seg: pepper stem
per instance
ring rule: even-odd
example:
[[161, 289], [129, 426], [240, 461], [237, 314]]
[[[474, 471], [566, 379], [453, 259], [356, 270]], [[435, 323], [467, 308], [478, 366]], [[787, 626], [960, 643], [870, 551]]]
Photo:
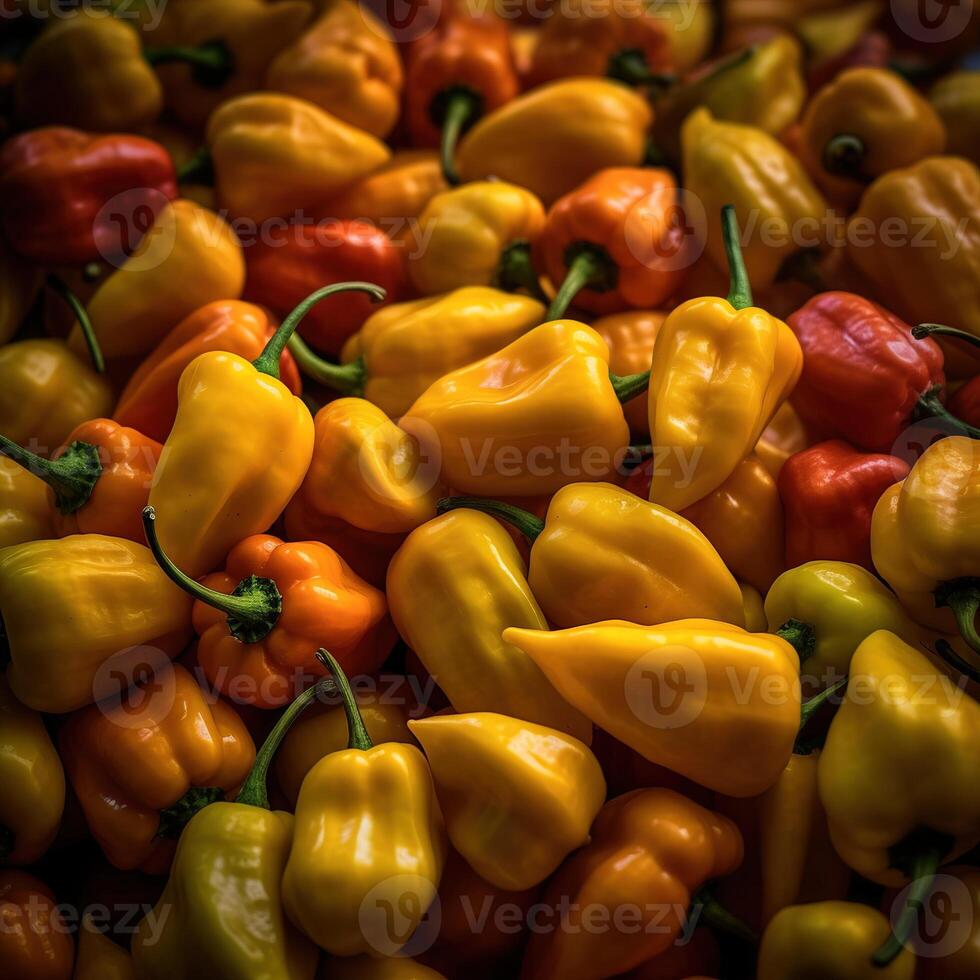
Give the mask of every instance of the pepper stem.
[[364, 391], [367, 373], [366, 362], [362, 356], [345, 365], [338, 365], [327, 361], [319, 356], [306, 344], [298, 334], [293, 334], [287, 345], [302, 373], [313, 380], [326, 386], [344, 395], [361, 396]]
[[753, 306], [753, 297], [740, 243], [740, 229], [734, 205], [725, 205], [722, 209], [722, 229], [730, 276], [730, 287], [727, 300], [734, 309], [740, 310]]
[[258, 358], [252, 362], [257, 370], [274, 378], [279, 379], [279, 361], [282, 353], [294, 332], [305, 315], [320, 301], [339, 292], [350, 291], [366, 292], [376, 301], [383, 301], [386, 291], [376, 284], [358, 281], [336, 283], [320, 288], [301, 301], [281, 323]]
[[224, 798], [224, 791], [219, 787], [192, 787], [176, 802], [159, 813], [159, 823], [155, 838], [178, 839], [184, 828], [196, 813], [205, 807]]
[[692, 900], [691, 907], [699, 909], [698, 914], [701, 920], [716, 929], [750, 944], [757, 944], [759, 940], [757, 933], [743, 921], [729, 911], [718, 901], [707, 887], [703, 887], [697, 891]]
[[775, 631], [775, 635], [779, 636], [791, 645], [796, 651], [802, 664], [814, 653], [816, 641], [816, 632], [814, 627], [810, 624], [791, 618]]
[[207, 147], [202, 146], [176, 170], [176, 178], [178, 183], [194, 183], [210, 186], [214, 184], [215, 177], [212, 157]]
[[566, 258], [567, 273], [552, 302], [547, 311], [546, 319], [550, 321], [562, 318], [578, 293], [586, 287], [604, 291], [615, 285], [616, 267], [603, 248], [587, 243], [578, 243], [570, 248]]
[[441, 126], [440, 149], [440, 158], [443, 175], [448, 185], [457, 187], [461, 182], [455, 164], [455, 152], [459, 138], [468, 126], [473, 123], [482, 110], [483, 100], [479, 94], [464, 86], [451, 88], [441, 99], [436, 100], [434, 112]]
[[4, 436], [0, 436], [0, 452], [49, 485], [54, 493], [55, 505], [61, 514], [66, 515], [76, 512], [88, 502], [103, 471], [99, 453], [95, 446], [81, 441], [72, 442], [57, 460], [49, 460], [24, 449]]
[[969, 663], [958, 654], [946, 640], [938, 639], [935, 646], [937, 654], [952, 667], [976, 683], [980, 683], [980, 671]]
[[259, 642], [269, 634], [277, 623], [282, 610], [282, 597], [274, 580], [253, 575], [241, 581], [230, 595], [209, 588], [191, 578], [178, 568], [164, 552], [157, 536], [155, 509], [150, 505], [142, 510], [142, 520], [147, 543], [158, 565], [175, 584], [191, 596], [225, 614], [229, 631], [234, 638], [245, 643]]
[[933, 335], [946, 336], [961, 340], [973, 346], [980, 347], [980, 337], [963, 330], [945, 325], [932, 323], [921, 323], [912, 327], [912, 334], [914, 338], [920, 340]]
[[801, 707], [801, 719], [799, 729], [800, 732], [807, 724], [816, 711], [835, 694], [847, 685], [848, 678], [844, 677], [828, 688], [803, 703]]
[[315, 655], [318, 661], [328, 669], [343, 701], [348, 725], [349, 735], [348, 748], [357, 750], [366, 751], [372, 748], [373, 743], [364, 723], [346, 675], [336, 659], [325, 648], [320, 648]]
[[143, 56], [148, 63], [154, 66], [165, 64], [186, 64], [191, 66], [193, 79], [199, 84], [211, 88], [218, 88], [230, 78], [235, 69], [235, 60], [233, 52], [223, 41], [215, 40], [196, 46], [176, 45], [153, 47], [144, 49]]
[[96, 372], [102, 375], [105, 371], [105, 365], [104, 358], [88, 314], [83, 304], [60, 277], [52, 273], [46, 276], [46, 284], [66, 302], [74, 313], [89, 351], [93, 366]]
[[650, 370], [640, 373], [624, 376], [620, 376], [610, 373], [609, 378], [619, 403], [624, 403], [637, 396], [649, 388]]
[[527, 240], [515, 240], [503, 249], [493, 278], [493, 286], [504, 291], [515, 292], [523, 288], [534, 298], [546, 304], [547, 298], [542, 289], [531, 259], [531, 246]]
[[980, 439], [980, 430], [956, 417], [944, 406], [939, 396], [942, 385], [935, 385], [920, 396], [916, 405], [915, 416], [920, 419], [935, 418], [958, 430], [961, 434], [973, 439]]
[[679, 78], [674, 73], [656, 73], [651, 71], [646, 55], [641, 49], [621, 49], [609, 57], [606, 73], [607, 77], [633, 87], [646, 87], [667, 88], [676, 84]]
[[438, 501], [436, 507], [438, 515], [461, 508], [476, 510], [500, 518], [518, 530], [532, 544], [545, 528], [545, 521], [524, 509], [499, 501], [481, 498], [460, 496], [443, 498]]
[[256, 755], [255, 762], [236, 799], [236, 803], [270, 809], [267, 785], [267, 774], [273, 758], [280, 744], [299, 715], [315, 700], [328, 693], [334, 686], [329, 678], [322, 678], [317, 684], [298, 695], [285, 710], [267, 737]]
[[976, 627], [976, 619], [980, 606], [980, 578], [966, 577], [945, 582], [935, 591], [934, 595], [937, 607], [949, 607], [954, 614], [961, 637], [977, 652], [980, 653], [980, 639]]
[[861, 173], [866, 153], [865, 143], [858, 136], [844, 133], [836, 135], [826, 143], [822, 156], [822, 165], [827, 172], [836, 176], [858, 180], [867, 181], [867, 177]]

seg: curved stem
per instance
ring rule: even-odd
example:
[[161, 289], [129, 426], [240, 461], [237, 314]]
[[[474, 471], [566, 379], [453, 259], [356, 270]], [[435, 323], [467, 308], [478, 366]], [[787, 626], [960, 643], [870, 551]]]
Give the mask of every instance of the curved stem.
[[154, 47], [143, 49], [143, 57], [148, 63], [154, 66], [165, 64], [185, 64], [191, 66], [194, 80], [203, 86], [217, 88], [224, 84], [231, 76], [236, 68], [234, 54], [223, 41], [215, 40], [198, 46], [176, 45]]
[[207, 806], [224, 798], [224, 791], [219, 787], [192, 787], [177, 802], [159, 812], [159, 824], [155, 837], [159, 838], [178, 839], [184, 828], [198, 811]]
[[758, 944], [758, 935], [745, 922], [730, 912], [720, 904], [707, 887], [701, 887], [692, 899], [692, 907], [698, 907], [700, 920], [718, 930], [741, 940], [749, 944]]
[[959, 655], [946, 640], [940, 639], [936, 641], [936, 653], [953, 668], [976, 683], [980, 683], [980, 670], [970, 664]]
[[730, 285], [727, 299], [734, 309], [739, 310], [753, 306], [753, 297], [740, 243], [740, 231], [737, 216], [733, 205], [725, 205], [722, 209], [722, 229], [730, 276]]
[[937, 419], [956, 429], [963, 435], [973, 439], [980, 439], [980, 429], [973, 426], [959, 419], [945, 408], [939, 396], [941, 386], [936, 385], [920, 396], [916, 405], [915, 414], [918, 419]]
[[24, 449], [5, 437], [0, 436], [0, 452], [49, 485], [54, 493], [56, 507], [62, 515], [67, 515], [76, 512], [88, 502], [103, 471], [98, 449], [91, 444], [79, 441], [72, 442], [57, 460], [48, 460]]
[[365, 359], [360, 357], [345, 365], [338, 365], [327, 361], [316, 354], [302, 339], [298, 334], [293, 334], [287, 345], [301, 372], [308, 377], [344, 395], [361, 396], [364, 391], [367, 374]]
[[347, 719], [349, 735], [348, 748], [365, 751], [371, 749], [373, 744], [362, 718], [347, 678], [336, 659], [324, 648], [320, 648], [314, 656], [330, 671], [332, 679], [342, 698]]
[[624, 376], [620, 376], [610, 373], [609, 377], [614, 391], [620, 403], [624, 403], [646, 391], [649, 386], [650, 370], [640, 373]]
[[546, 314], [547, 321], [561, 319], [577, 294], [586, 287], [593, 288], [603, 291], [612, 287], [615, 280], [615, 266], [605, 251], [601, 247], [585, 243], [580, 243], [572, 246], [566, 259], [567, 273]]
[[822, 165], [827, 172], [836, 176], [867, 182], [868, 178], [861, 172], [866, 153], [866, 147], [862, 139], [852, 134], [838, 134], [829, 140], [825, 146], [822, 156]]
[[284, 319], [268, 342], [259, 357], [252, 362], [257, 370], [274, 378], [279, 379], [279, 359], [289, 340], [303, 318], [317, 303], [339, 292], [358, 291], [367, 293], [376, 301], [382, 301], [386, 295], [385, 290], [376, 284], [358, 281], [336, 283], [320, 288], [300, 302]]
[[229, 631], [233, 637], [245, 643], [259, 642], [270, 633], [277, 623], [282, 610], [282, 598], [276, 583], [270, 579], [251, 576], [241, 581], [230, 595], [209, 588], [189, 577], [174, 564], [161, 548], [156, 529], [156, 515], [153, 507], [147, 506], [141, 511], [147, 543], [158, 565], [175, 584], [194, 598], [224, 613], [227, 617]]
[[97, 373], [101, 374], [105, 372], [105, 362], [92, 325], [86, 310], [84, 306], [78, 298], [69, 288], [60, 277], [50, 272], [46, 278], [46, 284], [54, 291], [67, 303], [74, 313], [86, 343], [94, 367]]
[[523, 288], [534, 298], [546, 304], [548, 301], [532, 263], [530, 242], [523, 240], [515, 240], [503, 249], [492, 282], [495, 288], [510, 292], [515, 292]]
[[966, 577], [945, 582], [936, 589], [934, 595], [937, 607], [947, 607], [953, 612], [961, 636], [976, 652], [980, 653], [980, 639], [976, 627], [976, 618], [980, 608], [980, 578]]
[[801, 706], [801, 719], [799, 729], [800, 732], [807, 724], [816, 711], [834, 695], [847, 685], [848, 678], [844, 677], [831, 686], [805, 702]]
[[667, 88], [677, 84], [678, 76], [672, 73], [656, 73], [651, 71], [645, 53], [640, 49], [621, 49], [609, 57], [606, 73], [607, 77], [624, 83], [633, 87], [646, 87]]
[[298, 695], [285, 710], [267, 737], [256, 755], [255, 762], [238, 795], [235, 802], [270, 810], [267, 787], [267, 776], [270, 765], [279, 746], [300, 713], [315, 700], [332, 691], [334, 685], [329, 678], [323, 678], [317, 684]]
[[499, 501], [481, 498], [459, 496], [440, 499], [437, 503], [437, 513], [442, 514], [455, 509], [473, 509], [502, 519], [519, 531], [532, 544], [545, 528], [545, 521], [524, 509]]
[[814, 627], [810, 624], [791, 618], [776, 630], [775, 634], [790, 644], [796, 651], [802, 664], [814, 653], [816, 641], [816, 632]]
[[963, 330], [945, 325], [932, 323], [921, 323], [912, 327], [912, 334], [914, 338], [920, 340], [930, 336], [945, 336], [961, 340], [973, 346], [980, 347], [980, 337]]
[[207, 147], [202, 146], [188, 159], [176, 169], [176, 178], [178, 183], [193, 183], [213, 186], [215, 177], [212, 157]]
[[441, 119], [440, 158], [443, 175], [449, 186], [458, 186], [461, 181], [455, 166], [455, 152], [459, 138], [466, 128], [473, 123], [482, 110], [483, 100], [477, 93], [464, 87], [458, 87], [449, 91], [439, 107], [438, 113]]

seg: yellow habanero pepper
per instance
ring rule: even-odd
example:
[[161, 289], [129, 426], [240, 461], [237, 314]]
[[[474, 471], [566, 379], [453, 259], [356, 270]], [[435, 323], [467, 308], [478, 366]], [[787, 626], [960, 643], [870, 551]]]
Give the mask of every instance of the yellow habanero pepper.
[[[897, 316], [910, 323], [940, 322], [980, 337], [980, 168], [967, 160], [949, 156], [927, 158], [905, 169], [893, 170], [877, 179], [865, 192], [849, 225], [847, 254], [869, 286]], [[977, 352], [946, 336], [935, 337], [944, 349], [947, 376], [972, 376], [980, 365]], [[903, 227], [898, 239], [895, 235], [896, 222]]]
[[661, 23], [671, 54], [670, 63], [674, 71], [680, 74], [689, 72], [702, 62], [713, 45], [716, 16], [713, 3], [707, 0], [662, 0], [646, 9], [646, 17]]
[[265, 532], [278, 517], [305, 478], [314, 450], [314, 424], [304, 403], [279, 381], [279, 358], [289, 338], [306, 312], [318, 301], [337, 292], [353, 288], [381, 299], [383, 291], [367, 283], [339, 283], [317, 290], [286, 317], [257, 360], [250, 362], [235, 354], [217, 351], [200, 354], [182, 373], [178, 390], [178, 408], [173, 427], [167, 438], [149, 495], [149, 505], [159, 513], [158, 532], [162, 548], [174, 563], [193, 579], [216, 569], [233, 545], [250, 535]]
[[[119, 692], [117, 670], [102, 670], [107, 661], [118, 655], [121, 669], [131, 663], [130, 650], [144, 645], [159, 656], [171, 658], [181, 651], [190, 634], [191, 600], [167, 579], [146, 547], [124, 539], [95, 534], [80, 534], [58, 539], [30, 542], [0, 551], [0, 606], [10, 647], [11, 662], [6, 677], [18, 700], [40, 712], [64, 713]], [[147, 661], [152, 673], [153, 656]]]
[[436, 716], [409, 722], [409, 728], [419, 740], [429, 762], [451, 843], [481, 877], [500, 888], [519, 892], [534, 887], [551, 875], [568, 854], [588, 841], [591, 824], [606, 798], [606, 785], [599, 762], [582, 742], [562, 732], [492, 712]]
[[531, 542], [528, 583], [549, 622], [562, 629], [616, 618], [650, 626], [685, 618], [715, 619], [744, 627], [743, 599], [736, 580], [705, 536], [685, 518], [609, 483], [575, 483], [561, 489], [551, 498], [545, 520], [509, 504], [480, 498], [456, 497], [440, 501], [441, 511], [463, 507], [483, 511], [510, 523]]
[[609, 348], [592, 328], [572, 320], [555, 320], [537, 327], [494, 354], [439, 378], [418, 398], [401, 419], [402, 426], [415, 435], [430, 458], [440, 460], [445, 483], [464, 493], [507, 497], [544, 495], [584, 478], [596, 481], [611, 477], [630, 438], [621, 403], [646, 388], [647, 375], [618, 378], [608, 373]]
[[[416, 746], [394, 743], [374, 745], [360, 716], [346, 677], [333, 657], [321, 649], [317, 656], [328, 666], [343, 699], [350, 735], [348, 748], [322, 758], [305, 777], [298, 796], [293, 839], [282, 880], [283, 903], [291, 920], [328, 953], [344, 956], [368, 953], [392, 956], [407, 942], [436, 896], [447, 851], [445, 831], [426, 759]], [[400, 911], [404, 933], [389, 918], [393, 909]]]
[[872, 963], [872, 953], [889, 935], [889, 922], [882, 913], [866, 905], [842, 901], [824, 901], [787, 907], [774, 917], [762, 937], [757, 970], [758, 980], [809, 980], [816, 977], [832, 977], [836, 980], [912, 980], [916, 973], [916, 958], [910, 950], [903, 950], [898, 958], [884, 969]]
[[526, 652], [567, 700], [607, 732], [648, 759], [727, 796], [755, 796], [773, 785], [787, 764], [801, 722], [798, 658], [789, 643], [769, 634], [749, 634], [737, 627], [707, 620], [685, 620], [651, 628], [617, 621], [553, 632], [515, 628], [504, 630], [504, 641]]
[[759, 591], [747, 583], [738, 583], [742, 595], [743, 609], [745, 621], [745, 628], [750, 632], [765, 632], [768, 626], [764, 611], [763, 597]]
[[946, 150], [949, 154], [965, 157], [980, 165], [980, 70], [962, 70], [946, 75], [933, 86], [929, 94], [930, 102], [945, 125], [947, 137]]
[[307, 705], [327, 693], [325, 680], [299, 695], [281, 716], [257, 754], [253, 768], [234, 802], [219, 801], [203, 807], [190, 819], [179, 840], [168, 882], [154, 910], [141, 921], [132, 945], [134, 966], [140, 980], [163, 980], [175, 976], [190, 980], [313, 980], [319, 952], [285, 917], [281, 884], [294, 829], [293, 814], [270, 809], [266, 783], [270, 762], [291, 724]]
[[252, 93], [224, 102], [209, 118], [206, 137], [215, 171], [219, 204], [235, 216], [246, 217], [258, 223], [274, 217], [289, 217], [300, 210], [313, 208], [388, 161], [390, 153], [381, 141], [300, 98], [274, 93]]
[[[232, 228], [218, 215], [184, 198], [167, 204], [159, 213], [154, 223], [119, 268], [103, 281], [87, 305], [87, 312], [106, 359], [143, 356], [152, 351], [177, 323], [200, 307], [216, 300], [238, 298], [244, 285], [245, 267], [241, 246]], [[84, 349], [84, 336], [77, 325], [70, 336], [69, 344], [77, 353]]]
[[545, 212], [542, 203], [534, 194], [522, 187], [497, 180], [477, 181], [436, 194], [427, 204], [418, 221], [419, 248], [408, 256], [408, 272], [415, 286], [424, 296], [445, 292], [466, 286], [496, 286], [508, 290], [523, 287], [540, 298], [541, 288], [531, 263], [530, 246], [544, 228]]
[[872, 556], [876, 569], [897, 594], [902, 603], [919, 623], [951, 634], [958, 627], [962, 637], [980, 653], [980, 639], [974, 622], [980, 605], [980, 537], [977, 533], [977, 515], [980, 510], [980, 454], [977, 442], [959, 435], [938, 440], [921, 456], [905, 479], [886, 490], [874, 509], [871, 533]]
[[652, 120], [652, 112], [644, 97], [618, 82], [596, 78], [569, 78], [538, 87], [481, 118], [462, 138], [457, 154], [458, 173], [464, 182], [493, 176], [527, 188], [548, 206], [598, 171], [608, 167], [640, 165], [646, 152], [647, 130]]
[[130, 953], [99, 930], [93, 920], [87, 917], [82, 922], [79, 934], [75, 966], [72, 980], [138, 980]]
[[758, 128], [716, 120], [708, 109], [702, 108], [690, 114], [682, 127], [683, 165], [686, 190], [704, 203], [708, 223], [707, 251], [717, 266], [724, 268], [726, 248], [719, 216], [723, 205], [732, 203], [738, 213], [753, 216], [753, 232], [749, 241], [743, 244], [744, 259], [751, 281], [757, 289], [766, 289], [772, 285], [784, 260], [802, 248], [801, 231], [806, 230], [816, 244], [820, 243], [820, 230], [828, 214], [828, 207], [797, 159], [773, 137]]
[[723, 216], [725, 241], [728, 251], [731, 285], [728, 299], [704, 297], [687, 301], [670, 314], [659, 331], [654, 350], [648, 397], [651, 441], [660, 453], [652, 472], [649, 499], [678, 512], [721, 487], [752, 450], [782, 401], [789, 395], [802, 370], [803, 354], [789, 326], [752, 304], [752, 295], [738, 243], [738, 223], [732, 206], [725, 206]]
[[909, 166], [926, 157], [942, 153], [946, 142], [946, 133], [942, 120], [927, 100], [899, 75], [891, 70], [873, 67], [856, 67], [843, 72], [819, 90], [808, 105], [801, 124], [799, 154], [810, 175], [830, 199], [848, 207], [856, 204], [867, 184], [888, 171]]
[[345, 122], [380, 138], [388, 134], [398, 118], [403, 77], [401, 59], [386, 27], [367, 6], [343, 0], [326, 0], [314, 25], [272, 61], [265, 78], [267, 88], [304, 99], [319, 106]]
[[980, 734], [980, 705], [943, 675], [937, 674], [926, 657], [891, 633], [881, 629], [864, 640], [852, 657], [846, 697], [832, 722], [819, 763], [819, 793], [827, 814], [834, 848], [855, 871], [881, 884], [900, 887], [911, 881], [904, 908], [894, 921], [893, 934], [874, 954], [874, 961], [882, 967], [894, 959], [911, 933], [938, 868], [980, 843], [980, 782], [976, 778], [976, 748]]
[[0, 805], [0, 865], [26, 865], [34, 863], [44, 855], [53, 841], [60, 826], [65, 802], [65, 777], [61, 761], [39, 714], [22, 704], [13, 694], [6, 678], [0, 674], [0, 777], [4, 790]]
[[807, 448], [810, 443], [801, 419], [790, 402], [786, 400], [778, 409], [756, 444], [755, 455], [763, 464], [774, 479], [778, 479], [782, 466], [790, 456]]
[[6, 458], [0, 461], [0, 548], [54, 536], [53, 516], [48, 497], [47, 485], [23, 467]]
[[413, 531], [393, 558], [386, 578], [390, 612], [400, 634], [459, 712], [494, 711], [561, 730], [589, 744], [591, 740], [591, 724], [583, 715], [563, 700], [533, 661], [500, 635], [507, 626], [523, 626], [538, 630], [547, 629], [547, 622], [526, 581], [524, 565], [509, 533], [493, 518], [469, 509], [448, 513]]
[[372, 314], [357, 333], [348, 339], [341, 352], [341, 367], [314, 356], [302, 339], [294, 335], [289, 347], [301, 370], [314, 380], [345, 394], [362, 395], [393, 419], [403, 415], [430, 386], [449, 373], [498, 352], [542, 322], [546, 307], [536, 299], [485, 286], [467, 286], [448, 293], [389, 305]]

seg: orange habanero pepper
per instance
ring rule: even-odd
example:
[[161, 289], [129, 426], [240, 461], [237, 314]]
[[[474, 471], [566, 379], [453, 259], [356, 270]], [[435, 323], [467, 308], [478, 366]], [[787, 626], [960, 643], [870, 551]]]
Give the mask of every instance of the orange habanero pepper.
[[71, 977], [74, 954], [74, 944], [68, 927], [57, 911], [54, 896], [45, 884], [34, 876], [21, 871], [3, 870], [0, 874], [0, 961], [3, 965], [4, 980], [67, 980]]

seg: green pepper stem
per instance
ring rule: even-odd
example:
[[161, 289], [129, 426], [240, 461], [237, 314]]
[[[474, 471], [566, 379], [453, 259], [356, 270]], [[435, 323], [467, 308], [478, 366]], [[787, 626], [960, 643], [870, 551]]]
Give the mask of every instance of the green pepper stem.
[[976, 627], [976, 618], [980, 608], [980, 579], [972, 576], [948, 581], [935, 590], [934, 595], [937, 607], [948, 607], [953, 613], [961, 636], [976, 652], [980, 654], [980, 639]]
[[939, 396], [941, 385], [935, 385], [920, 396], [916, 405], [915, 416], [920, 419], [937, 419], [958, 430], [960, 434], [973, 439], [980, 439], [980, 430], [956, 417], [944, 406]]
[[980, 683], [980, 670], [970, 664], [958, 654], [946, 640], [940, 638], [936, 643], [936, 653], [952, 667], [976, 683]]
[[565, 277], [546, 313], [546, 319], [550, 321], [562, 318], [578, 293], [586, 287], [596, 288], [602, 291], [611, 287], [610, 279], [614, 279], [615, 267], [603, 248], [587, 244], [572, 247], [575, 251], [566, 262], [567, 272]]
[[67, 515], [76, 512], [88, 502], [103, 471], [98, 449], [93, 445], [80, 441], [72, 442], [57, 460], [49, 460], [24, 449], [4, 436], [0, 436], [0, 452], [49, 485], [54, 493], [56, 507], [62, 515]]
[[293, 334], [287, 345], [301, 372], [308, 377], [344, 395], [359, 396], [363, 395], [367, 374], [365, 358], [360, 357], [345, 365], [333, 364], [320, 357], [306, 344], [298, 334]]
[[692, 899], [692, 908], [698, 907], [700, 919], [709, 925], [716, 929], [750, 944], [758, 944], [758, 935], [742, 920], [726, 909], [713, 895], [707, 887], [701, 887]]
[[482, 110], [483, 100], [476, 92], [464, 87], [457, 87], [448, 92], [439, 107], [441, 118], [440, 157], [443, 176], [449, 186], [458, 186], [461, 181], [455, 165], [455, 152], [459, 138], [468, 126], [473, 123]]
[[274, 378], [279, 379], [279, 361], [282, 353], [297, 327], [305, 316], [317, 303], [339, 292], [358, 291], [367, 293], [376, 301], [382, 301], [386, 295], [386, 291], [376, 284], [358, 281], [351, 281], [332, 284], [318, 289], [303, 300], [283, 320], [258, 358], [252, 362], [257, 370]]
[[192, 68], [194, 81], [206, 87], [218, 88], [230, 78], [235, 69], [235, 60], [233, 52], [223, 41], [217, 40], [196, 46], [174, 45], [147, 48], [143, 50], [143, 57], [151, 65], [156, 66], [166, 64], [186, 64]]
[[621, 49], [609, 57], [606, 73], [607, 77], [633, 87], [644, 87], [667, 88], [677, 84], [678, 76], [672, 73], [658, 73], [652, 72], [645, 54], [641, 49]]
[[545, 528], [545, 521], [524, 509], [499, 501], [481, 498], [460, 496], [443, 498], [437, 502], [437, 513], [442, 514], [455, 509], [473, 509], [502, 519], [519, 531], [532, 544]]
[[816, 632], [814, 626], [791, 617], [774, 633], [793, 646], [797, 653], [802, 664], [814, 653], [816, 641]]
[[733, 205], [725, 205], [722, 209], [722, 229], [730, 276], [730, 286], [727, 300], [735, 310], [740, 310], [753, 306], [753, 297], [740, 243], [740, 231], [738, 219]]
[[322, 678], [317, 684], [298, 695], [285, 710], [267, 737], [256, 755], [255, 762], [236, 799], [236, 803], [270, 809], [267, 785], [268, 770], [279, 746], [298, 716], [316, 699], [332, 691], [334, 685], [329, 678]]
[[364, 723], [346, 675], [336, 659], [325, 648], [320, 648], [315, 656], [330, 672], [332, 679], [342, 698], [347, 719], [349, 734], [348, 749], [365, 751], [372, 748], [373, 743]]
[[169, 839], [178, 839], [186, 825], [198, 811], [224, 797], [224, 791], [219, 787], [191, 787], [183, 797], [170, 806], [160, 811], [158, 828], [155, 837]]
[[155, 510], [151, 505], [142, 510], [143, 526], [148, 546], [161, 569], [179, 587], [194, 598], [224, 613], [227, 617], [229, 631], [233, 637], [245, 643], [259, 642], [269, 634], [277, 623], [282, 610], [282, 597], [274, 580], [253, 575], [241, 581], [230, 595], [209, 588], [191, 578], [178, 568], [164, 552], [157, 535]]
[[800, 732], [807, 724], [817, 710], [839, 691], [847, 685], [848, 679], [844, 677], [828, 688], [806, 701], [801, 706], [801, 719], [799, 729]]
[[515, 240], [503, 249], [493, 278], [493, 287], [510, 292], [515, 292], [524, 288], [531, 296], [547, 305], [548, 301], [532, 263], [530, 242], [523, 240]]
[[610, 381], [619, 402], [624, 403], [646, 391], [649, 386], [650, 370], [640, 373], [624, 376], [620, 376], [610, 373]]
[[980, 347], [980, 337], [963, 330], [945, 325], [933, 323], [921, 323], [912, 327], [912, 334], [914, 338], [920, 340], [933, 335], [945, 336], [961, 340], [975, 347]]
[[105, 373], [105, 361], [91, 322], [84, 305], [59, 276], [52, 273], [46, 276], [46, 284], [66, 302], [74, 313], [84, 338], [95, 371], [100, 374]]
[[867, 182], [868, 178], [861, 172], [866, 154], [865, 142], [856, 135], [844, 133], [832, 137], [825, 145], [822, 156], [822, 165], [827, 172], [836, 176]]
[[192, 183], [213, 186], [215, 177], [212, 157], [207, 147], [202, 146], [195, 153], [176, 169], [176, 178], [178, 183]]

